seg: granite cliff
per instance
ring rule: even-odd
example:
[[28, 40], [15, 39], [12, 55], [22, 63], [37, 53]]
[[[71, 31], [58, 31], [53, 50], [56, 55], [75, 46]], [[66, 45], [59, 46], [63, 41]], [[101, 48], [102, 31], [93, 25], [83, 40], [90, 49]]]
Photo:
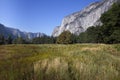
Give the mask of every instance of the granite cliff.
[[88, 27], [93, 26], [102, 25], [102, 22], [101, 24], [100, 19], [101, 15], [110, 9], [113, 3], [114, 4], [116, 2], [120, 1], [118, 0], [101, 0], [101, 1], [93, 3], [88, 6], [82, 10], [74, 13], [67, 16], [62, 20], [62, 24], [61, 25], [56, 27], [53, 32], [52, 35], [54, 37], [58, 36], [64, 31], [68, 30], [72, 33], [78, 35], [82, 32], [84, 32]]

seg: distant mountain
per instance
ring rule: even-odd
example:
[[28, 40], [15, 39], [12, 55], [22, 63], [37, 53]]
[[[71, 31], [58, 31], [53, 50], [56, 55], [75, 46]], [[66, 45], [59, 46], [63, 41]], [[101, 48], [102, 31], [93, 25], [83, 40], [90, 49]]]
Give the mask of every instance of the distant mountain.
[[0, 34], [4, 35], [6, 37], [10, 35], [15, 38], [16, 37], [20, 37], [32, 39], [32, 38], [45, 36], [45, 34], [43, 33], [39, 33], [25, 32], [21, 31], [18, 29], [11, 28], [7, 27], [2, 24], [0, 24]]
[[68, 30], [72, 33], [78, 35], [82, 32], [86, 31], [87, 28], [91, 26], [103, 25], [102, 24], [100, 20], [101, 15], [110, 9], [113, 4], [117, 2], [120, 2], [120, 0], [101, 0], [101, 1], [90, 4], [89, 6], [85, 8], [81, 11], [79, 11], [67, 16], [62, 20], [62, 24], [61, 25], [56, 27], [53, 32], [52, 35], [53, 36], [55, 37], [58, 36], [64, 31]]

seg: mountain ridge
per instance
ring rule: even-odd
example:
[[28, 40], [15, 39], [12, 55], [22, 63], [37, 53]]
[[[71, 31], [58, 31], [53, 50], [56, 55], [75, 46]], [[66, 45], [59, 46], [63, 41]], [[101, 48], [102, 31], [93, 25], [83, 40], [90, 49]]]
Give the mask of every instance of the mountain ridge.
[[18, 37], [20, 37], [32, 39], [32, 38], [45, 36], [46, 34], [38, 32], [39, 33], [35, 33], [22, 31], [18, 29], [13, 28], [4, 26], [3, 24], [0, 24], [0, 31], [1, 29], [0, 34], [1, 34], [5, 36], [6, 37], [10, 35], [11, 36], [15, 38]]

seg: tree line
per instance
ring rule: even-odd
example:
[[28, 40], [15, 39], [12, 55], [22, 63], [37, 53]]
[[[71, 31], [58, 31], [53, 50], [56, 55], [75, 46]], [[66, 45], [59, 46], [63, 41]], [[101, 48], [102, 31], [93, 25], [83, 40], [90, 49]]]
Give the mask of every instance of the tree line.
[[80, 33], [79, 35], [75, 35], [73, 34], [69, 31], [65, 31], [61, 33], [58, 37], [46, 36], [39, 37], [31, 39], [25, 39], [21, 37], [18, 37], [14, 39], [14, 38], [11, 37], [13, 36], [8, 36], [6, 39], [1, 33], [0, 36], [0, 44], [56, 44], [54, 43], [61, 44], [65, 44], [82, 43], [102, 43], [111, 44], [120, 43], [120, 4], [113, 4], [112, 8], [103, 14], [102, 15], [100, 19], [103, 24], [102, 26], [98, 26], [94, 27], [95, 26], [90, 27], [84, 32]]
[[56, 38], [48, 36], [37, 37], [32, 39], [19, 37], [14, 38], [10, 36], [6, 37], [8, 38], [4, 37], [1, 33], [0, 38], [0, 44], [52, 44], [56, 42]]
[[0, 35], [0, 44], [12, 44], [13, 38], [10, 36], [9, 35], [6, 39], [1, 33]]

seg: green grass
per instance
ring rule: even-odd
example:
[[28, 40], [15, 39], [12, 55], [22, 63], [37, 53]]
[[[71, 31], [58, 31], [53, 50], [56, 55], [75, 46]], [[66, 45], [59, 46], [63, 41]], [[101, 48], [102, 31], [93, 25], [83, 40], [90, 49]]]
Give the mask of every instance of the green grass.
[[79, 44], [63, 45], [53, 44], [55, 45], [49, 44], [45, 44], [43, 45], [1, 45], [0, 48], [0, 80], [120, 80], [120, 44], [107, 45], [103, 44]]

